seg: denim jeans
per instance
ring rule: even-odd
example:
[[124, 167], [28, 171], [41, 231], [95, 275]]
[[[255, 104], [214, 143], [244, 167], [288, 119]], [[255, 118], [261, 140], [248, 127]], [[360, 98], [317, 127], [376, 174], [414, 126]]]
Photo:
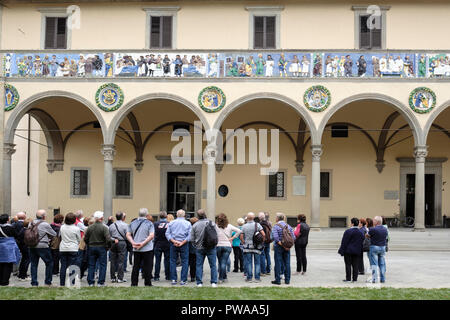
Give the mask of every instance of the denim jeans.
[[271, 269], [270, 247], [270, 243], [265, 243], [264, 246], [264, 248], [261, 254], [260, 260], [261, 266], [261, 273], [265, 274], [270, 273]]
[[89, 262], [88, 271], [88, 284], [90, 285], [95, 283], [95, 278], [94, 278], [97, 262], [98, 264], [99, 271], [98, 284], [102, 285], [105, 283], [107, 263], [107, 251], [105, 247], [89, 247], [88, 252], [88, 264]]
[[154, 247], [155, 264], [154, 279], [159, 279], [160, 277], [160, 273], [162, 256], [164, 253], [164, 266], [165, 278], [166, 280], [170, 280], [170, 247]]
[[217, 274], [216, 257], [217, 255], [216, 248], [211, 248], [213, 249], [197, 249], [196, 252], [196, 283], [198, 284], [202, 284], [203, 270], [203, 268], [205, 257], [207, 257], [211, 272], [211, 283], [217, 283], [217, 279], [218, 275]]
[[385, 247], [383, 246], [375, 246], [371, 245], [369, 251], [369, 257], [370, 263], [372, 270], [372, 280], [373, 282], [377, 282], [378, 274], [378, 268], [380, 271], [380, 281], [383, 282], [385, 281], [386, 264], [385, 261]]
[[177, 281], [177, 276], [176, 265], [177, 255], [180, 254], [181, 258], [181, 263], [182, 267], [181, 272], [181, 277], [180, 277], [182, 282], [187, 282], [187, 279], [189, 263], [188, 258], [189, 260], [189, 247], [188, 243], [187, 243], [180, 247], [177, 247], [170, 243], [170, 270], [171, 280], [173, 281]]
[[255, 266], [255, 280], [260, 280], [260, 266], [261, 268], [260, 259], [260, 254], [249, 252], [250, 253], [244, 252], [244, 262], [246, 270], [246, 276], [248, 280], [251, 280], [253, 276], [253, 262]]
[[216, 247], [216, 251], [218, 260], [218, 266], [219, 280], [223, 280], [227, 279], [227, 265], [230, 253], [231, 253], [232, 248], [230, 247], [218, 246], [220, 247]]
[[60, 284], [61, 286], [65, 286], [66, 274], [67, 268], [72, 265], [77, 265], [77, 260], [78, 252], [60, 252], [60, 259], [61, 263], [60, 274]]
[[38, 286], [38, 271], [39, 257], [43, 260], [45, 264], [45, 284], [49, 285], [52, 283], [53, 263], [53, 259], [50, 248], [30, 248], [31, 273], [31, 279], [32, 277], [31, 284], [33, 286]]
[[290, 276], [291, 272], [290, 267], [290, 250], [285, 250], [283, 247], [276, 245], [274, 247], [275, 270], [275, 281], [279, 283], [281, 282], [281, 274], [284, 274], [284, 278], [286, 284], [290, 282]]

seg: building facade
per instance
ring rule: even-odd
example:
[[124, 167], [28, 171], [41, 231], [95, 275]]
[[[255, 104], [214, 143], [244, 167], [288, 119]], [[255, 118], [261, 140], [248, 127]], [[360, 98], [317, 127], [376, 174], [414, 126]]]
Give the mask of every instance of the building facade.
[[[450, 192], [446, 184], [450, 179], [450, 38], [444, 35], [450, 25], [450, 4], [445, 1], [384, 1], [374, 4], [363, 1], [187, 1], [78, 1], [1, 1], [1, 51], [3, 59], [3, 123], [2, 203], [4, 212], [13, 213], [23, 206], [15, 191], [24, 184], [24, 145], [17, 142], [30, 131], [19, 122], [29, 115], [38, 125], [33, 132], [40, 144], [28, 163], [34, 163], [34, 175], [26, 174], [27, 183], [34, 177], [33, 206], [64, 212], [82, 209], [88, 214], [102, 208], [108, 216], [121, 209], [133, 217], [141, 206], [155, 214], [161, 210], [173, 212], [182, 207], [189, 213], [205, 207], [210, 217], [224, 211], [232, 223], [249, 211], [283, 212], [291, 219], [304, 212], [313, 228], [347, 225], [351, 217], [399, 217], [402, 224], [414, 219], [414, 228], [442, 227], [444, 216], [450, 216]], [[227, 129], [244, 129], [248, 136], [254, 133], [260, 142], [265, 130], [279, 130], [279, 167], [270, 175], [261, 175], [261, 169], [270, 166], [260, 158], [267, 153], [251, 148], [251, 136], [245, 147], [245, 164], [237, 164], [239, 141], [232, 144], [225, 134]], [[192, 151], [180, 165], [172, 161], [171, 154], [190, 132]], [[205, 136], [214, 129], [221, 131], [220, 138], [206, 140], [196, 146], [194, 137]], [[250, 159], [258, 152], [256, 163]]]

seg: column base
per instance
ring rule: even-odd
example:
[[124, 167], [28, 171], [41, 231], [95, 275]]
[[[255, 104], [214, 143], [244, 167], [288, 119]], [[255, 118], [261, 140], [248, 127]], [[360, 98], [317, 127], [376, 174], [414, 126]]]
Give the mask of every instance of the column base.
[[321, 231], [321, 228], [319, 227], [310, 227], [310, 231], [319, 232]]
[[425, 232], [426, 231], [424, 227], [422, 228], [413, 228], [413, 230], [411, 231], [416, 232]]

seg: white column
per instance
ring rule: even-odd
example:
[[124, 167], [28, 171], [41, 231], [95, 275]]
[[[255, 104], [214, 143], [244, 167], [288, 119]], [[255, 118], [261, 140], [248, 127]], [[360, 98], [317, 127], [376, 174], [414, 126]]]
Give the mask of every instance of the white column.
[[[5, 96], [3, 72], [3, 68], [0, 68], [0, 77], [3, 81], [0, 81], [0, 95], [1, 99], [0, 100], [0, 146], [2, 146], [4, 142], [4, 120]], [[3, 161], [0, 161], [0, 212], [6, 212], [4, 208], [4, 189], [6, 186], [4, 185], [3, 170]], [[3, 60], [3, 54], [0, 54], [0, 58], [2, 62]], [[0, 159], [4, 158], [4, 156], [3, 155]], [[1, 8], [0, 10], [0, 15], [1, 13]]]
[[115, 153], [115, 145], [102, 145], [101, 153], [103, 154], [104, 158], [104, 199], [103, 208], [105, 219], [105, 221], [108, 217], [113, 215], [113, 161]]
[[216, 156], [216, 148], [213, 146], [207, 146], [205, 151], [205, 155], [207, 166], [207, 192], [206, 207], [206, 211], [207, 215], [210, 220], [214, 221], [215, 217], [215, 211], [216, 189], [216, 182], [215, 184], [216, 172], [215, 164]]
[[12, 173], [11, 168], [11, 164], [12, 156], [15, 152], [15, 144], [4, 143], [3, 148], [3, 212], [1, 213], [6, 213], [11, 215], [11, 185], [12, 179], [11, 175]]
[[427, 146], [418, 146], [414, 148], [415, 163], [416, 161], [415, 184], [415, 219], [414, 231], [425, 231], [425, 160], [428, 153], [427, 150]]
[[311, 145], [312, 159], [312, 164], [311, 187], [311, 230], [320, 231], [320, 158], [322, 154], [322, 145]]

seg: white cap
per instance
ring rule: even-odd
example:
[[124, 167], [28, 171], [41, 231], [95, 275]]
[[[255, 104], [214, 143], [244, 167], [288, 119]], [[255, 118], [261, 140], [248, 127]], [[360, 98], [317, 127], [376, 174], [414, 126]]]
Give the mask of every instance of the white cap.
[[94, 217], [95, 219], [99, 219], [103, 218], [104, 214], [102, 211], [97, 211], [94, 213]]

